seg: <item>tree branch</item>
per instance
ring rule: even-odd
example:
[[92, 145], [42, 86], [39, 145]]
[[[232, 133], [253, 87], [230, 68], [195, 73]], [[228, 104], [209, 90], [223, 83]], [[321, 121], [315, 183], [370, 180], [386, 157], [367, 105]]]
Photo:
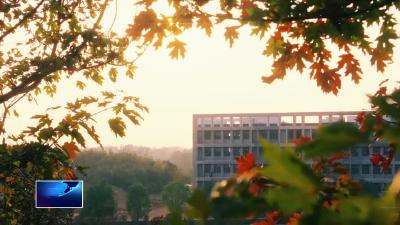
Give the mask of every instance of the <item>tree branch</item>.
[[11, 33], [12, 33], [21, 25], [26, 21], [34, 16], [38, 9], [44, 2], [44, 0], [41, 0], [37, 6], [29, 12], [26, 14], [24, 16], [21, 20], [12, 27], [4, 32], [0, 37], [0, 42], [2, 42], [5, 37]]

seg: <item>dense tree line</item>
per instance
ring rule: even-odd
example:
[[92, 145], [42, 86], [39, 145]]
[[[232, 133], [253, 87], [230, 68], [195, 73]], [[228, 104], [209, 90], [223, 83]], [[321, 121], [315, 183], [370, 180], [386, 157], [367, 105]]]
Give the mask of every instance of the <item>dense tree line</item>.
[[189, 178], [183, 176], [176, 166], [169, 162], [165, 161], [158, 161], [138, 156], [131, 152], [124, 151], [118, 152], [110, 152], [104, 151], [91, 150], [87, 151], [83, 151], [77, 158], [76, 163], [82, 166], [88, 167], [86, 170], [87, 175], [85, 179], [89, 184], [101, 179], [108, 183], [126, 190], [134, 183], [139, 183], [143, 185], [149, 193], [157, 193], [161, 192], [163, 187], [171, 181], [178, 180], [185, 182], [190, 182]]

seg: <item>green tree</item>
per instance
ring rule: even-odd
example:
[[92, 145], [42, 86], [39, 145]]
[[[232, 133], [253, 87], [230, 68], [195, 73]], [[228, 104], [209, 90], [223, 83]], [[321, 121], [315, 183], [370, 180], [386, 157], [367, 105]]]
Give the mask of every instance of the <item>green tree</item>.
[[17, 225], [21, 224], [44, 225], [69, 225], [72, 221], [72, 210], [64, 209], [54, 209], [50, 210], [36, 209], [33, 197], [35, 194], [35, 180], [70, 179], [67, 171], [72, 171], [72, 166], [68, 159], [68, 157], [62, 149], [52, 147], [37, 143], [26, 143], [26, 144], [10, 146], [4, 145], [0, 145], [0, 223], [3, 225]]
[[181, 211], [184, 204], [187, 200], [189, 196], [190, 193], [188, 188], [183, 183], [179, 182], [171, 182], [164, 187], [162, 193], [162, 201], [168, 208], [170, 212], [179, 212]]
[[[76, 82], [76, 89], [84, 90], [89, 81], [101, 86], [106, 78], [115, 83], [121, 74], [132, 79], [135, 73], [135, 61], [142, 53], [142, 49], [138, 47], [138, 55], [130, 59], [123, 56], [131, 43], [130, 39], [112, 32], [101, 26], [104, 15], [112, 0], [94, 0], [48, 1], [44, 0], [32, 1], [5, 0], [0, 2], [0, 108], [0, 132], [2, 143], [13, 144], [25, 144], [32, 140], [37, 140], [39, 145], [54, 149], [54, 154], [44, 157], [44, 162], [37, 162], [33, 167], [39, 171], [37, 177], [43, 176], [49, 179], [76, 179], [75, 168], [80, 169], [73, 161], [80, 147], [86, 147], [86, 140], [83, 131], [101, 146], [101, 141], [94, 127], [96, 115], [108, 110], [115, 114], [107, 122], [114, 135], [121, 137], [125, 135], [126, 120], [138, 125], [142, 118], [140, 113], [149, 110], [139, 102], [139, 98], [110, 90], [99, 89], [98, 96], [82, 96], [62, 107], [58, 106], [50, 108], [44, 114], [32, 116], [38, 124], [28, 127], [19, 134], [11, 134], [7, 132], [7, 120], [20, 116], [14, 107], [22, 101], [36, 102], [36, 97], [42, 93], [51, 97], [57, 92], [57, 88], [67, 79]], [[20, 178], [21, 173], [17, 173], [14, 167], [19, 163], [18, 156], [10, 153], [12, 157], [2, 157], [1, 165], [15, 165], [0, 168], [0, 185], [1, 205], [6, 207], [1, 213], [1, 224], [21, 224], [20, 219], [29, 218], [30, 209], [22, 206], [26, 204], [26, 199], [13, 193], [20, 193], [21, 186], [31, 187], [30, 180]], [[33, 220], [33, 224], [46, 224], [45, 220]], [[18, 180], [27, 184], [14, 185], [13, 180]], [[32, 169], [32, 164], [28, 163], [27, 170]], [[38, 217], [47, 212], [42, 210]], [[8, 149], [13, 147], [3, 145]]]
[[84, 207], [81, 211], [81, 217], [86, 218], [84, 217], [93, 218], [97, 221], [102, 220], [105, 218], [112, 218], [116, 210], [116, 206], [111, 185], [103, 181], [104, 182], [98, 182], [94, 184], [86, 190], [85, 195], [85, 202]]
[[[52, 97], [57, 91], [57, 87], [67, 79], [76, 81], [76, 88], [84, 90], [88, 82], [93, 82], [101, 87], [106, 78], [115, 83], [121, 74], [133, 79], [136, 58], [125, 58], [125, 53], [131, 42], [128, 38], [109, 31], [101, 26], [104, 14], [112, 0], [68, 1], [19, 1], [7, 0], [0, 3], [0, 43], [2, 47], [0, 51], [0, 102], [2, 109], [0, 119], [0, 132], [7, 142], [16, 141], [23, 141], [29, 137], [36, 137], [40, 142], [60, 146], [65, 146], [73, 155], [77, 145], [84, 147], [86, 143], [82, 131], [86, 132], [95, 142], [102, 144], [94, 126], [95, 116], [104, 111], [110, 111], [114, 113], [113, 117], [108, 120], [108, 125], [115, 135], [120, 137], [125, 136], [126, 120], [138, 125], [142, 117], [139, 112], [148, 110], [139, 101], [137, 97], [124, 95], [118, 92], [99, 88], [98, 96], [84, 96], [68, 103], [63, 107], [58, 106], [48, 109], [46, 114], [31, 117], [37, 121], [37, 126], [29, 127], [19, 135], [6, 135], [6, 119], [12, 116], [19, 117], [18, 112], [14, 110], [14, 106], [22, 100], [35, 102], [37, 96], [43, 93]], [[60, 120], [52, 119], [53, 116], [58, 118], [64, 114]], [[140, 49], [138, 55], [142, 54]]]
[[139, 183], [138, 183], [131, 185], [128, 190], [127, 197], [127, 208], [129, 213], [132, 217], [134, 220], [138, 220], [142, 218], [146, 217], [150, 210], [150, 200], [149, 195], [143, 185]]

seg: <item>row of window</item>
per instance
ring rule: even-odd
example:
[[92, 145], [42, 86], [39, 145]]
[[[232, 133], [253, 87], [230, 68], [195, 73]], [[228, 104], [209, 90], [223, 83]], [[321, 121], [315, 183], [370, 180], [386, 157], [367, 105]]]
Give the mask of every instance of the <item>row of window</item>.
[[228, 176], [236, 172], [237, 168], [237, 164], [198, 164], [197, 172], [197, 176], [200, 177], [211, 177], [218, 176], [218, 177], [222, 175]]
[[351, 156], [354, 157], [365, 156], [369, 156], [372, 154], [388, 154], [389, 148], [388, 146], [374, 146], [370, 147], [366, 146], [354, 146], [356, 147], [351, 147]]
[[[237, 164], [198, 164], [197, 167], [197, 176], [200, 177], [212, 177], [218, 175], [229, 175], [236, 172], [237, 168]], [[353, 175], [381, 175], [382, 173], [381, 171], [381, 167], [373, 166], [369, 164], [363, 164], [361, 165], [351, 165], [350, 169], [350, 173]], [[400, 164], [397, 164], [393, 166], [388, 170], [384, 174], [391, 175], [395, 172], [400, 170]]]
[[197, 156], [198, 160], [200, 160], [210, 158], [214, 159], [223, 158], [229, 158], [229, 159], [245, 155], [247, 153], [253, 153], [256, 157], [261, 155], [262, 153], [262, 148], [260, 147], [251, 147], [253, 148], [247, 147], [213, 147], [215, 148], [209, 147], [198, 147], [197, 150]]
[[[361, 165], [351, 165], [350, 170], [351, 174], [354, 175], [367, 175], [371, 174], [371, 167], [372, 169], [372, 174], [374, 175], [378, 175], [382, 174], [381, 167], [369, 165], [370, 164], [365, 164]], [[399, 170], [400, 169], [400, 165], [398, 164], [396, 164], [388, 169], [384, 174], [390, 175]], [[394, 172], [393, 170], [394, 167]]]
[[223, 140], [227, 141], [234, 140], [242, 140], [244, 141], [252, 139], [253, 142], [257, 142], [259, 136], [269, 140], [273, 140], [277, 141], [279, 138], [279, 134], [282, 141], [291, 140], [299, 138], [303, 135], [303, 136], [314, 137], [316, 136], [316, 129], [280, 129], [282, 130], [274, 129], [265, 129], [263, 130], [232, 130], [234, 131], [228, 130], [201, 130], [197, 131], [197, 143], [201, 144], [205, 142], [214, 141], [219, 141]]

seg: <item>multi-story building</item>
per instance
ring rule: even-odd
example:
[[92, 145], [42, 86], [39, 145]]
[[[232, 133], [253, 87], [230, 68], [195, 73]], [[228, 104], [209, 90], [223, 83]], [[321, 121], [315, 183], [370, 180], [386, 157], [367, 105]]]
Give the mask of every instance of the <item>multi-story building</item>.
[[[258, 137], [260, 136], [268, 140], [269, 142], [279, 144], [280, 146], [291, 145], [292, 141], [302, 136], [315, 137], [317, 128], [321, 125], [341, 120], [350, 123], [355, 123], [355, 119], [358, 112], [314, 112], [280, 113], [226, 114], [197, 114], [193, 115], [193, 185], [199, 187], [212, 184], [216, 181], [230, 177], [235, 173], [237, 167], [235, 158], [243, 155], [248, 152], [252, 152], [255, 156], [258, 163], [263, 163], [261, 147], [258, 141]], [[369, 159], [372, 153], [381, 153], [385, 154], [388, 150], [388, 146], [383, 143], [375, 143], [370, 145], [361, 144], [353, 146], [349, 149], [350, 157], [341, 162], [348, 167], [351, 175], [357, 179], [376, 184], [382, 191], [386, 184], [391, 182], [394, 172], [400, 169], [400, 162], [394, 161], [388, 172], [382, 174], [379, 167], [373, 167]]]

